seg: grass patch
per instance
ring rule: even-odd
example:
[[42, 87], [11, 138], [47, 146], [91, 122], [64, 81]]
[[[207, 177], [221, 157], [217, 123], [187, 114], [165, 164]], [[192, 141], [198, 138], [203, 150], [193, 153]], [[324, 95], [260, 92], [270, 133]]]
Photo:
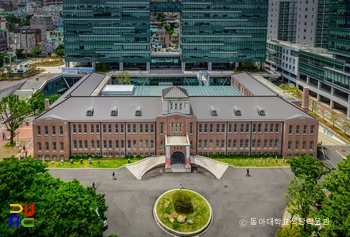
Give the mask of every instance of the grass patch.
[[[70, 160], [65, 160], [63, 165], [60, 164], [60, 160], [54, 160], [54, 161], [53, 165], [51, 160], [47, 161], [45, 161], [48, 166], [48, 168], [118, 168], [128, 164], [128, 159], [123, 157], [119, 157], [121, 158], [92, 158], [92, 164], [89, 164], [89, 161], [86, 159], [81, 159], [83, 160], [83, 164], [80, 163], [80, 159], [78, 158], [74, 158], [73, 160], [74, 164], [70, 164]], [[129, 163], [133, 163], [142, 160], [142, 158], [131, 158]], [[97, 164], [99, 160], [100, 164]]]
[[[0, 147], [0, 161], [1, 161], [5, 158], [12, 157], [10, 156], [15, 156], [19, 153], [19, 149], [16, 148], [16, 141], [18, 141], [15, 137], [14, 142], [14, 144], [10, 145], [10, 142], [5, 143], [1, 146]], [[24, 146], [22, 145], [27, 145], [31, 140], [31, 138], [20, 138], [19, 140], [22, 147]]]
[[64, 63], [63, 59], [56, 59], [52, 60], [43, 60], [38, 62], [32, 63], [29, 65], [38, 67], [55, 66], [59, 66], [64, 65]]
[[[158, 217], [163, 224], [170, 228], [180, 232], [192, 232], [201, 229], [208, 222], [210, 215], [210, 209], [207, 203], [202, 197], [195, 193], [188, 191], [189, 196], [191, 197], [191, 201], [195, 211], [191, 214], [181, 214], [186, 216], [187, 220], [191, 219], [194, 223], [190, 225], [187, 221], [183, 223], [179, 223], [176, 219], [178, 215], [175, 211], [172, 200], [172, 196], [176, 191], [175, 189], [174, 191], [167, 193], [162, 196], [157, 204], [156, 210]], [[172, 216], [174, 220], [173, 224], [168, 216], [168, 214]]]
[[215, 158], [214, 160], [229, 164], [230, 165], [236, 167], [277, 167], [290, 166], [287, 162], [288, 159], [285, 158], [283, 163], [282, 158], [278, 158], [276, 163], [276, 159], [271, 158], [269, 163], [267, 158], [263, 158], [261, 163], [261, 158]]

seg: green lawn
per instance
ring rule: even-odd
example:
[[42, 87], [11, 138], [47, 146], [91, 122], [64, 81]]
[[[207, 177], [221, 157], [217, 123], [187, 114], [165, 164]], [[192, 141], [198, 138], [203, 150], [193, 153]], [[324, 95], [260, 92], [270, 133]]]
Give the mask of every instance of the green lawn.
[[[88, 159], [83, 159], [83, 164], [80, 163], [80, 159], [76, 158], [72, 160], [75, 162], [71, 165], [69, 160], [65, 160], [64, 164], [62, 165], [61, 165], [59, 160], [55, 160], [53, 165], [51, 161], [45, 161], [48, 166], [48, 168], [118, 168], [128, 164], [128, 159], [123, 157], [124, 158], [92, 158], [92, 164], [89, 164], [89, 163]], [[143, 158], [131, 158], [129, 163], [133, 163], [141, 160]], [[98, 161], [100, 161], [100, 164], [98, 164]]]
[[261, 162], [260, 158], [234, 158], [211, 158], [213, 159], [230, 165], [236, 167], [279, 167], [288, 166], [289, 168], [289, 164], [287, 162], [288, 159], [284, 159], [283, 163], [281, 158], [280, 158], [276, 160], [272, 158], [271, 157], [270, 162], [268, 162], [268, 158], [263, 158], [263, 161]]
[[[207, 203], [204, 199], [195, 193], [191, 192], [188, 192], [195, 211], [191, 214], [181, 214], [187, 217], [187, 221], [189, 219], [193, 220], [194, 224], [190, 224], [186, 221], [185, 223], [179, 223], [176, 219], [178, 215], [175, 211], [172, 201], [172, 196], [176, 190], [173, 191], [165, 194], [159, 201], [157, 205], [156, 210], [158, 217], [162, 223], [168, 227], [177, 231], [184, 232], [192, 232], [201, 229], [208, 222], [210, 215], [210, 211], [209, 207]], [[169, 215], [173, 214], [174, 221], [172, 224], [169, 217], [165, 217], [164, 214], [168, 214]], [[165, 203], [168, 201], [169, 203], [167, 207], [165, 207]]]

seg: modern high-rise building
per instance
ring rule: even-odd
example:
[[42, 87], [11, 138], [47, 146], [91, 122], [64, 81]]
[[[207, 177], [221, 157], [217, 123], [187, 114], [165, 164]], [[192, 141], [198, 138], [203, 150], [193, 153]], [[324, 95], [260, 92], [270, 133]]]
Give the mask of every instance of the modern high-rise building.
[[74, 62], [85, 62], [89, 63], [102, 62], [113, 63], [115, 68], [124, 69], [143, 69], [150, 70], [151, 61], [156, 63], [159, 57], [164, 58], [164, 54], [151, 53], [150, 46], [150, 12], [180, 12], [180, 54], [169, 54], [169, 57], [177, 57], [181, 62], [182, 70], [204, 67], [210, 70], [220, 68], [227, 68], [240, 62], [265, 62], [268, 0], [214, 1], [203, 0], [161, 1], [114, 1], [100, 0], [96, 1], [64, 0], [63, 6], [65, 45], [65, 60], [67, 64]]

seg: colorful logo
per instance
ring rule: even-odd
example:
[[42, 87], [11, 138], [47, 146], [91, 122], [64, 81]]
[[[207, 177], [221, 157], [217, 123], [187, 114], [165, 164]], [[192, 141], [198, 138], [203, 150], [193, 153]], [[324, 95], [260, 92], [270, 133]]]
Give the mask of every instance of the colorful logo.
[[[24, 207], [24, 213], [26, 217], [21, 220], [20, 221], [20, 217], [16, 214], [23, 212], [23, 208], [21, 204], [10, 204], [10, 208], [13, 207], [17, 207], [20, 209], [18, 210], [10, 210], [10, 213], [17, 213], [11, 215], [9, 220], [9, 224], [12, 229], [13, 225], [13, 221], [15, 218], [16, 222], [16, 227], [20, 227], [21, 225], [24, 227], [34, 227], [34, 218], [26, 218], [33, 216], [35, 212], [34, 209], [34, 204], [31, 204], [31, 213], [28, 213], [28, 204], [25, 204]], [[29, 222], [31, 223], [28, 223]]]

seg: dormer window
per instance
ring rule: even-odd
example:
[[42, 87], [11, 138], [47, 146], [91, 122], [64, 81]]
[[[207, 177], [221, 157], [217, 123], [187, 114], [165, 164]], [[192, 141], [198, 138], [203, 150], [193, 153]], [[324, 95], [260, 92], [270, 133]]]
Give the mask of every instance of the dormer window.
[[239, 107], [235, 106], [234, 107], [234, 112], [235, 116], [242, 116], [242, 113]]
[[135, 116], [141, 116], [142, 114], [142, 112], [140, 106], [137, 106], [135, 112]]
[[93, 116], [94, 110], [93, 106], [92, 106], [87, 110], [86, 115], [87, 116]]
[[216, 109], [212, 106], [210, 108], [210, 112], [211, 116], [217, 116], [218, 114]]
[[112, 116], [117, 116], [118, 114], [118, 110], [116, 106], [114, 106], [111, 111], [110, 114]]
[[265, 116], [265, 114], [266, 116], [265, 111], [262, 107], [258, 106], [257, 107], [257, 111], [260, 116]]

